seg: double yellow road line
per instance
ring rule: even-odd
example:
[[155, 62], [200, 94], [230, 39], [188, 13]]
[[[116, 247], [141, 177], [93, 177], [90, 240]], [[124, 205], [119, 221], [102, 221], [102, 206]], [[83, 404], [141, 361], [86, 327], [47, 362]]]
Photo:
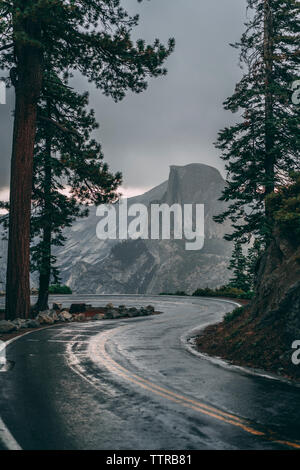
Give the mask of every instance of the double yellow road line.
[[93, 338], [89, 346], [89, 355], [92, 360], [99, 361], [111, 372], [126, 380], [171, 402], [179, 404], [184, 407], [200, 412], [200, 413], [239, 428], [246, 432], [281, 445], [296, 449], [300, 449], [300, 441], [289, 441], [278, 438], [272, 431], [256, 429], [253, 424], [246, 420], [232, 414], [220, 410], [214, 407], [184, 396], [178, 393], [173, 392], [164, 387], [158, 385], [131, 372], [119, 364], [110, 357], [106, 350], [106, 342], [125, 327], [121, 327], [101, 333]]

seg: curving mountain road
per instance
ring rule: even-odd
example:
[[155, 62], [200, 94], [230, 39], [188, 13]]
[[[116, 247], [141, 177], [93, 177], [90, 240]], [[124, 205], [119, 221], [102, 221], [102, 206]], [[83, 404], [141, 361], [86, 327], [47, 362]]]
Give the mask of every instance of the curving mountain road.
[[222, 368], [193, 355], [185, 349], [181, 337], [193, 328], [219, 320], [235, 306], [222, 300], [168, 297], [116, 296], [74, 296], [62, 299], [65, 306], [69, 302], [82, 300], [95, 305], [104, 305], [109, 302], [137, 306], [152, 304], [165, 314], [150, 317], [76, 324], [59, 325], [24, 336], [8, 346], [7, 355], [11, 367], [0, 375], [0, 449], [19, 447], [23, 449], [113, 449], [119, 450], [144, 449], [168, 450], [217, 449], [289, 449], [300, 448], [299, 438], [300, 396], [299, 389], [276, 381]]

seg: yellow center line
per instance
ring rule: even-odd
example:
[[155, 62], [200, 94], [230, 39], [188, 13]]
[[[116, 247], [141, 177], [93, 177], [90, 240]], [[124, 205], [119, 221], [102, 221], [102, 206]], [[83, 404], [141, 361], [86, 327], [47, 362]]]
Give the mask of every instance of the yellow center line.
[[179, 404], [187, 408], [194, 410], [223, 422], [240, 428], [253, 435], [258, 436], [276, 443], [297, 449], [300, 449], [300, 443], [287, 441], [275, 438], [270, 436], [271, 432], [264, 432], [254, 428], [251, 423], [232, 414], [225, 412], [213, 407], [171, 391], [148, 380], [138, 376], [125, 368], [112, 359], [108, 354], [105, 348], [106, 342], [118, 332], [119, 328], [101, 334], [96, 336], [92, 341], [90, 345], [90, 358], [101, 357], [101, 362], [105, 365], [108, 370], [145, 389], [172, 402]]

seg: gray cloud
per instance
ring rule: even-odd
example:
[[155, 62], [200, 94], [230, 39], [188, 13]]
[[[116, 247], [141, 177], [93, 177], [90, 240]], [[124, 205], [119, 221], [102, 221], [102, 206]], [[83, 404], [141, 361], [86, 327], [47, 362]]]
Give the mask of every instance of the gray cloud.
[[[139, 4], [134, 0], [124, 0], [123, 4], [131, 12], [141, 14], [140, 24], [134, 33], [136, 38], [142, 37], [151, 42], [158, 36], [163, 42], [174, 35], [176, 42], [176, 50], [167, 63], [168, 77], [151, 80], [147, 91], [139, 95], [130, 94], [120, 103], [114, 103], [111, 99], [104, 96], [83, 78], [77, 77], [74, 81], [74, 86], [80, 90], [90, 90], [90, 105], [95, 109], [100, 126], [97, 136], [103, 145], [105, 159], [113, 170], [120, 170], [124, 173], [124, 185], [134, 187], [149, 187], [159, 183], [168, 176], [169, 165], [176, 164], [182, 165], [194, 162], [208, 163], [222, 170], [223, 164], [213, 143], [216, 139], [218, 130], [231, 121], [232, 117], [222, 109], [222, 103], [226, 97], [232, 93], [234, 86], [240, 75], [237, 52], [229, 47], [229, 43], [238, 40], [243, 29], [246, 1], [228, 0], [224, 2], [217, 0], [202, 1], [196, 0], [153, 0]], [[0, 183], [1, 187], [7, 184], [10, 151], [11, 121], [3, 106], [0, 106], [1, 132], [1, 166]]]

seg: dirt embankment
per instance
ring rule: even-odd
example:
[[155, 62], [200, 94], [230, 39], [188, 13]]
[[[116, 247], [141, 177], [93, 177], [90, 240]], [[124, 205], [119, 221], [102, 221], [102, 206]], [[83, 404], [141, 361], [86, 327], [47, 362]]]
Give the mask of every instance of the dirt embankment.
[[210, 355], [223, 358], [234, 364], [262, 369], [300, 382], [300, 366], [293, 363], [292, 358], [295, 351], [292, 346], [295, 341], [300, 341], [300, 247], [276, 234], [260, 264], [257, 277], [258, 285], [257, 295], [252, 303], [237, 311], [232, 315], [228, 315], [223, 322], [209, 327], [197, 339], [197, 345], [200, 351]]

